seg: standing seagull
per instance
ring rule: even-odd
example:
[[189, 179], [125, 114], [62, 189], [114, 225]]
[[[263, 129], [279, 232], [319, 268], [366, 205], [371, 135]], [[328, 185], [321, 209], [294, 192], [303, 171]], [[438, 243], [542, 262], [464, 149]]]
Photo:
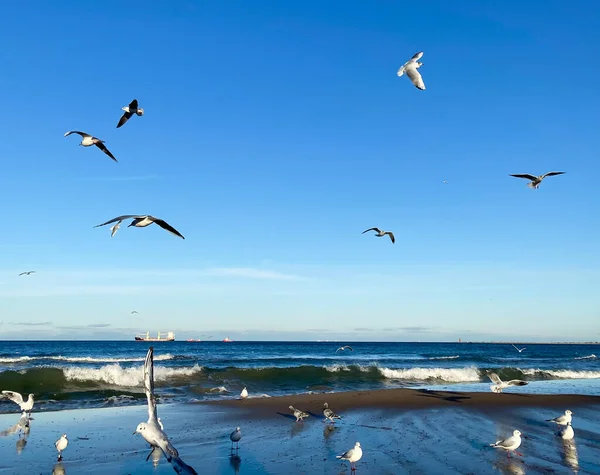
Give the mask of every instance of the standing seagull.
[[[151, 346], [148, 351], [144, 365], [144, 387], [147, 399], [148, 407], [148, 421], [139, 424], [133, 434], [140, 433], [145, 440], [154, 448], [159, 447], [176, 472], [182, 474], [192, 474], [197, 475], [197, 472], [191, 467], [185, 464], [179, 457], [178, 452], [169, 440], [166, 434], [162, 429], [157, 417], [157, 411], [154, 393], [153, 358], [153, 347]], [[146, 460], [151, 456], [151, 452]]]
[[328, 404], [326, 401], [324, 404], [324, 408], [323, 412], [325, 419], [323, 420], [328, 420], [333, 423], [335, 422], [335, 419], [341, 419], [341, 417], [333, 412], [330, 408], [329, 410]]
[[303, 418], [309, 417], [309, 414], [303, 411], [297, 409], [290, 405], [289, 408], [293, 413], [293, 414], [296, 418], [296, 422], [303, 422]]
[[567, 409], [564, 414], [558, 417], [551, 419], [545, 421], [550, 422], [551, 422], [555, 423], [559, 425], [566, 425], [571, 423], [572, 421], [572, 414], [573, 414], [571, 410]]
[[27, 272], [23, 272], [19, 274], [19, 276], [26, 275], [32, 275], [30, 274], [37, 272], [35, 271], [25, 271]]
[[68, 444], [67, 434], [63, 434], [55, 443], [55, 446], [58, 452], [58, 459], [56, 460], [61, 461], [62, 459], [62, 453], [66, 448]]
[[116, 162], [118, 162], [116, 158], [112, 154], [106, 147], [103, 141], [86, 133], [79, 131], [70, 131], [64, 134], [65, 138], [66, 137], [74, 133], [78, 134], [82, 137], [82, 141], [79, 145], [86, 147], [90, 146], [95, 145], [100, 149], [107, 155]]
[[[510, 457], [510, 452], [515, 450], [520, 446], [522, 441], [521, 438], [521, 432], [518, 430], [514, 430], [512, 436], [508, 438], [498, 441], [493, 444], [489, 444], [491, 447], [503, 449], [507, 451], [507, 457], [511, 458]], [[515, 452], [517, 455], [522, 456], [522, 454], [518, 452]]]
[[240, 399], [246, 399], [248, 396], [248, 392], [246, 387], [244, 387], [240, 394]]
[[378, 237], [382, 237], [386, 235], [389, 235], [390, 239], [391, 239], [392, 243], [395, 243], [395, 238], [393, 233], [389, 231], [383, 231], [377, 227], [373, 227], [366, 230], [361, 233], [363, 234], [370, 231], [376, 231], [376, 236]]
[[356, 469], [355, 463], [361, 459], [363, 454], [360, 443], [356, 441], [355, 447], [351, 449], [341, 455], [336, 456], [337, 459], [346, 460], [350, 461], [351, 470], [353, 473]]
[[412, 82], [414, 86], [421, 90], [426, 90], [421, 74], [416, 70], [424, 64], [418, 61], [424, 54], [423, 52], [418, 52], [408, 61], [398, 69], [397, 74], [399, 78], [405, 73], [409, 78]]
[[232, 441], [231, 450], [233, 450], [233, 444], [235, 441], [236, 445], [236, 449], [239, 449], [239, 442], [242, 436], [240, 429], [240, 427], [236, 427], [235, 431], [233, 431], [230, 435], [230, 440]]
[[347, 350], [354, 351], [353, 348], [347, 345], [341, 347], [336, 350], [336, 354], [339, 351], [343, 351]]
[[510, 386], [520, 386], [527, 385], [528, 382], [521, 380], [511, 380], [504, 383], [497, 374], [492, 372], [492, 373], [488, 372], [488, 376], [494, 384], [489, 387], [495, 393], [502, 393], [503, 389], [504, 389]]
[[15, 403], [19, 405], [21, 412], [26, 412], [30, 415], [32, 409], [34, 405], [34, 394], [29, 394], [27, 401], [24, 401], [22, 396], [20, 393], [11, 391], [3, 390], [2, 394]]
[[511, 345], [520, 353], [527, 348], [524, 347], [520, 349], [518, 347], [513, 344]]
[[132, 226], [137, 227], [146, 227], [154, 223], [158, 224], [159, 226], [175, 235], [185, 240], [184, 236], [171, 226], [165, 221], [161, 219], [148, 215], [124, 215], [115, 218], [104, 223], [95, 226], [93, 227], [98, 227], [106, 225], [118, 221], [119, 223], [123, 220], [133, 218], [132, 222], [127, 226], [130, 227]]
[[118, 123], [117, 128], [121, 127], [123, 125], [135, 114], [141, 117], [144, 113], [144, 109], [138, 107], [138, 102], [135, 98], [128, 106], [122, 107], [122, 110], [125, 111]]
[[529, 174], [513, 174], [509, 175], [511, 176], [519, 178], [524, 178], [530, 180], [527, 186], [533, 189], [538, 189], [540, 185], [544, 178], [551, 176], [561, 175], [567, 172], [549, 172], [543, 175], [536, 176]]

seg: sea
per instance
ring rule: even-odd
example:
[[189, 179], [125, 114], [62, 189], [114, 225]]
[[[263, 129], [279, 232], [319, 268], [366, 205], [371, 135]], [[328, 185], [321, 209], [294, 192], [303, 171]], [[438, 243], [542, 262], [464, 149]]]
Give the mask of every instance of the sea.
[[[461, 343], [285, 342], [164, 342], [104, 341], [0, 341], [0, 389], [35, 394], [37, 411], [134, 405], [146, 403], [143, 388], [143, 361], [150, 345], [154, 346], [156, 393], [161, 403], [188, 402], [238, 397], [243, 387], [247, 387], [251, 397], [267, 397], [290, 394], [397, 388], [423, 388], [456, 391], [489, 391], [490, 383], [485, 371], [492, 370], [504, 380], [525, 379], [529, 385], [510, 389], [505, 392], [548, 394], [600, 394], [600, 344], [523, 344], [527, 348], [519, 353], [511, 344]], [[0, 414], [18, 411], [14, 403], [0, 398]], [[335, 351], [342, 345], [350, 345], [353, 350]]]

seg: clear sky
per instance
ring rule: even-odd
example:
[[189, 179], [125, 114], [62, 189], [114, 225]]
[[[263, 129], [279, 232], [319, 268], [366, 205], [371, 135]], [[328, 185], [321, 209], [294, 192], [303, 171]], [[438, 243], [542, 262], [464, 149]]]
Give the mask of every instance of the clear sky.
[[[207, 334], [236, 339], [462, 340], [600, 340], [600, 189], [595, 181], [600, 171], [600, 1], [440, 1], [198, 1], [160, 2], [107, 0], [102, 2], [11, 2], [3, 4], [0, 19], [1, 186], [3, 231], [0, 236], [0, 338], [132, 338], [136, 332], [175, 330], [179, 339]], [[122, 227], [112, 239], [108, 227], [92, 227], [119, 215], [140, 213], [162, 217], [186, 236], [184, 241], [153, 225], [144, 229]], [[428, 90], [419, 91], [395, 71], [417, 51], [424, 51], [421, 72]], [[120, 162], [116, 164], [95, 147], [78, 147], [79, 136], [62, 137], [68, 130], [82, 130], [102, 139]], [[532, 190], [509, 173], [542, 174], [551, 170], [566, 171]], [[116, 130], [121, 109], [136, 97], [146, 113]], [[396, 244], [360, 232], [374, 225], [395, 232]], [[24, 270], [37, 270], [36, 275], [17, 277]]]

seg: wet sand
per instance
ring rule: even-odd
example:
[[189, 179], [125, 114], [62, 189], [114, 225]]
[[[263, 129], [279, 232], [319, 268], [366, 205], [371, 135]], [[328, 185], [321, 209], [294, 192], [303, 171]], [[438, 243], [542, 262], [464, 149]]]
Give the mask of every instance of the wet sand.
[[[181, 458], [202, 474], [335, 474], [350, 473], [348, 463], [336, 460], [335, 456], [360, 441], [364, 451], [363, 458], [357, 464], [357, 474], [532, 474], [563, 473], [600, 474], [600, 398], [581, 396], [526, 396], [515, 394], [445, 393], [404, 390], [390, 390], [248, 399], [243, 401], [158, 406], [158, 411], [172, 442], [179, 450]], [[131, 435], [137, 424], [147, 418], [146, 406], [35, 413], [25, 445], [17, 433], [0, 437], [0, 474], [58, 474], [175, 474], [163, 457], [144, 461], [150, 451], [140, 435]], [[508, 434], [518, 428], [526, 437], [520, 450], [524, 456], [511, 458], [486, 445]], [[575, 440], [565, 443], [555, 435], [556, 426], [543, 421], [558, 415], [568, 408], [574, 411]], [[333, 427], [324, 422], [320, 412], [324, 400], [344, 418]], [[57, 465], [54, 443], [63, 432], [67, 433], [70, 441], [62, 463]], [[243, 434], [237, 458], [231, 456], [229, 434], [239, 424]], [[314, 414], [303, 423], [296, 423], [287, 408], [290, 404]], [[0, 431], [18, 422], [19, 414], [0, 416]]]

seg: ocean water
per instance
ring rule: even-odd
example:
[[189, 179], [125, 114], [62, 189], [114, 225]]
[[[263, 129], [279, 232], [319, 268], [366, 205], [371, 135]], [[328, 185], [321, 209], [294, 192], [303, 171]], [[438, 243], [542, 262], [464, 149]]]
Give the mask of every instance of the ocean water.
[[[161, 403], [237, 397], [244, 386], [248, 387], [251, 397], [263, 397], [299, 393], [391, 388], [398, 387], [477, 391], [489, 391], [490, 382], [485, 370], [494, 370], [505, 380], [518, 378], [527, 380], [531, 384], [512, 390], [524, 393], [569, 393], [600, 395], [600, 357], [600, 345], [528, 344], [525, 351], [518, 353], [511, 345], [467, 343], [349, 343], [355, 350], [335, 353], [340, 344], [332, 342], [209, 342], [154, 342], [156, 391]], [[0, 388], [36, 395], [36, 411], [145, 404], [142, 382], [144, 358], [150, 343], [130, 341], [91, 342], [73, 341], [0, 342]], [[0, 413], [15, 412], [18, 408], [10, 401], [0, 400]]]

